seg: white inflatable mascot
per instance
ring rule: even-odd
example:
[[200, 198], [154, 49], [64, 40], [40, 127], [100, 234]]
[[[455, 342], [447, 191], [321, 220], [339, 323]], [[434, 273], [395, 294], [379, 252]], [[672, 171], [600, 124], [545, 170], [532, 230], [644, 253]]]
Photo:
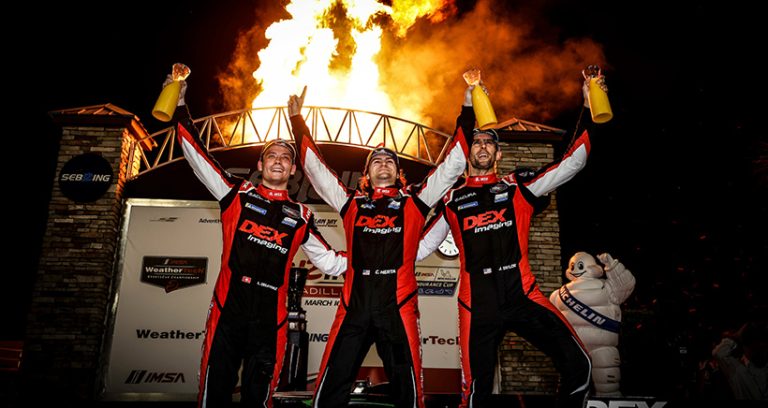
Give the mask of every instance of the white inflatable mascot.
[[624, 265], [607, 253], [597, 255], [600, 262], [606, 266], [601, 267], [592, 255], [584, 252], [577, 252], [570, 260], [566, 275], [570, 282], [551, 294], [550, 300], [569, 321], [588, 350], [592, 361], [592, 373], [596, 396], [621, 396], [620, 387], [620, 357], [617, 349], [621, 316], [620, 304], [628, 298], [635, 286], [635, 278]]

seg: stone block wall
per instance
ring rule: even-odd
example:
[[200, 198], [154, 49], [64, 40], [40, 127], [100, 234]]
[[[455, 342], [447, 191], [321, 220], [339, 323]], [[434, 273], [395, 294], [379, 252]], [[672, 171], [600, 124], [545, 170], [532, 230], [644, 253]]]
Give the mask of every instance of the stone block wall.
[[[124, 184], [128, 176], [135, 174], [137, 167], [128, 163], [137, 148], [137, 134], [127, 126], [109, 118], [109, 126], [94, 124], [81, 125], [66, 123], [62, 126], [61, 143], [49, 209], [46, 229], [26, 327], [21, 375], [22, 386], [25, 394], [36, 398], [66, 401], [91, 399], [97, 391], [101, 355], [111, 301], [115, 256], [122, 217]], [[62, 167], [71, 159], [84, 153], [97, 153], [109, 162], [113, 175], [107, 192], [93, 202], [75, 202], [62, 193], [58, 180]], [[131, 114], [126, 122], [134, 120]]]
[[[499, 350], [499, 388], [501, 393], [527, 394], [555, 394], [559, 376], [550, 359], [527, 342], [513, 333], [507, 333]], [[559, 220], [557, 209], [556, 192], [552, 192], [549, 206], [532, 220], [529, 241], [529, 259], [532, 270], [543, 293], [547, 296], [562, 285], [561, 254]], [[499, 174], [507, 174], [519, 167], [530, 167], [536, 169], [554, 160], [554, 148], [552, 144], [533, 143], [513, 143], [503, 142], [499, 145], [503, 153], [502, 160], [498, 165]]]

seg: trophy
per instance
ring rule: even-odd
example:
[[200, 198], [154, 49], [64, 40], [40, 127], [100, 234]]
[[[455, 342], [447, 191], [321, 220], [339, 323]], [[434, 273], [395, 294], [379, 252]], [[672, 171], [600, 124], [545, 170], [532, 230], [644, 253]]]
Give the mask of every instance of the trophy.
[[308, 268], [291, 267], [289, 276], [287, 304], [288, 308], [288, 315], [287, 320], [288, 324], [286, 352], [284, 358], [284, 368], [281, 373], [278, 391], [300, 391], [306, 389], [309, 342], [309, 335], [306, 331], [306, 312], [301, 306], [302, 296], [308, 273]]
[[[304, 268], [292, 267], [290, 271], [288, 290], [288, 297], [287, 301], [289, 313], [295, 313], [298, 321], [300, 316], [305, 312], [301, 307], [301, 303], [304, 286], [305, 286], [308, 273], [308, 269]], [[304, 329], [299, 324], [294, 329], [299, 330]]]
[[181, 82], [187, 78], [191, 72], [190, 68], [181, 63], [175, 63], [172, 68], [172, 75], [171, 73], [172, 82], [164, 86], [156, 102], [152, 111], [152, 115], [157, 119], [164, 122], [169, 122], [172, 118], [177, 106], [182, 86]]
[[604, 82], [604, 78], [601, 74], [599, 66], [595, 65], [591, 65], [581, 72], [585, 79], [589, 81], [588, 101], [593, 122], [598, 123], [605, 123], [611, 120], [613, 115], [607, 94], [607, 88]]
[[475, 68], [467, 71], [462, 75], [467, 84], [474, 87], [472, 90], [472, 100], [473, 106], [479, 129], [485, 129], [492, 127], [498, 123], [496, 116], [488, 95], [488, 91], [482, 83], [481, 78], [481, 73], [479, 69]]

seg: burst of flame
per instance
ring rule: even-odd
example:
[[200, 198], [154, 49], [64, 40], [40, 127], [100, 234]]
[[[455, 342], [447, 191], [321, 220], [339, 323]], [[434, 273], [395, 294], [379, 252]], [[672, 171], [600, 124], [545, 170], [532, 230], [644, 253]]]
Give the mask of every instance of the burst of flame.
[[[448, 0], [393, 1], [391, 7], [372, 0], [294, 0], [285, 7], [291, 18], [273, 23], [265, 32], [270, 45], [258, 52], [260, 67], [252, 74], [262, 87], [262, 92], [252, 101], [252, 107], [284, 106], [290, 93], [298, 93], [305, 84], [309, 87], [305, 102], [306, 106], [330, 106], [382, 113], [412, 119], [419, 119], [421, 114], [403, 106], [396, 106], [380, 86], [380, 71], [375, 59], [380, 51], [384, 24], [390, 24], [396, 34], [402, 37], [418, 18], [428, 16], [433, 20], [443, 18], [439, 11]], [[352, 46], [340, 47], [340, 38], [351, 40]], [[346, 63], [339, 64], [340, 59]]]
[[[459, 11], [452, 0], [290, 0], [283, 13], [291, 17], [272, 23], [265, 32], [259, 25], [242, 33], [237, 50], [226, 74], [220, 77], [226, 108], [240, 110], [245, 101], [255, 108], [283, 107], [290, 93], [299, 93], [304, 85], [309, 86], [305, 106], [324, 106], [382, 113], [450, 131], [457, 110], [453, 107], [461, 101], [461, 74], [469, 67], [481, 67], [497, 114], [503, 117], [532, 117], [533, 121], [548, 120], [581, 102], [581, 70], [588, 64], [598, 64], [608, 70], [606, 76], [610, 82], [612, 73], [599, 44], [588, 38], [570, 38], [563, 42], [557, 37], [542, 37], [539, 33], [554, 30], [538, 7], [521, 8], [498, 0], [479, 0]], [[259, 124], [259, 135], [230, 136], [246, 143], [274, 136], [275, 110], [253, 109], [251, 121]], [[258, 52], [258, 61], [251, 45], [263, 43], [264, 37], [270, 42]], [[281, 122], [277, 128], [277, 137], [286, 137], [287, 125]], [[305, 115], [311, 130], [317, 130], [313, 115]], [[371, 122], [381, 118], [377, 115], [368, 115]], [[323, 121], [328, 121], [325, 108], [321, 113]], [[249, 74], [256, 78], [254, 82], [244, 79]], [[232, 127], [242, 126], [243, 122], [232, 122]], [[330, 120], [340, 126], [338, 117]], [[361, 143], [371, 145], [377, 144], [369, 140]]]
[[418, 18], [426, 16], [433, 22], [438, 22], [443, 20], [448, 16], [445, 10], [446, 2], [442, 0], [417, 0], [413, 1], [393, 1], [391, 17], [397, 28], [397, 35], [403, 37], [406, 33], [409, 27], [413, 25]]

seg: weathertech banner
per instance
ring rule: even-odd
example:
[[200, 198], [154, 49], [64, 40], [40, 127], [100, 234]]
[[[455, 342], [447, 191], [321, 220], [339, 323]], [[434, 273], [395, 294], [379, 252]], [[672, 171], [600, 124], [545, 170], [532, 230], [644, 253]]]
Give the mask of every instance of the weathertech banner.
[[105, 399], [130, 399], [141, 398], [141, 394], [161, 393], [165, 399], [194, 400], [197, 388], [197, 376], [204, 333], [204, 326], [213, 287], [220, 266], [221, 250], [221, 228], [218, 205], [214, 202], [203, 202], [132, 199], [128, 201], [124, 222], [120, 257], [121, 265], [117, 300], [108, 366], [106, 372]]
[[141, 271], [141, 282], [163, 287], [168, 292], [185, 287], [197, 284], [205, 283], [207, 268], [207, 258], [183, 257], [167, 257], [145, 256], [143, 259], [143, 263]]
[[[219, 272], [222, 243], [218, 204], [214, 202], [195, 201], [132, 199], [128, 201], [121, 245], [121, 265], [116, 310], [106, 373], [104, 399], [109, 400], [125, 400], [146, 399], [142, 394], [159, 393], [164, 400], [196, 400], [197, 380], [205, 322], [215, 282]], [[416, 272], [419, 285], [423, 363], [424, 369], [459, 370], [457, 339], [457, 310], [458, 258], [444, 258], [436, 252], [417, 265]], [[293, 266], [306, 267], [309, 271], [301, 305], [307, 312], [307, 331], [309, 335], [308, 374], [310, 380], [315, 379], [339, 300], [344, 277], [326, 276], [308, 262], [304, 251], [298, 251]], [[336, 250], [345, 250], [343, 227], [338, 214], [325, 205], [312, 205], [318, 229]], [[373, 347], [364, 361], [363, 367], [382, 367]]]

